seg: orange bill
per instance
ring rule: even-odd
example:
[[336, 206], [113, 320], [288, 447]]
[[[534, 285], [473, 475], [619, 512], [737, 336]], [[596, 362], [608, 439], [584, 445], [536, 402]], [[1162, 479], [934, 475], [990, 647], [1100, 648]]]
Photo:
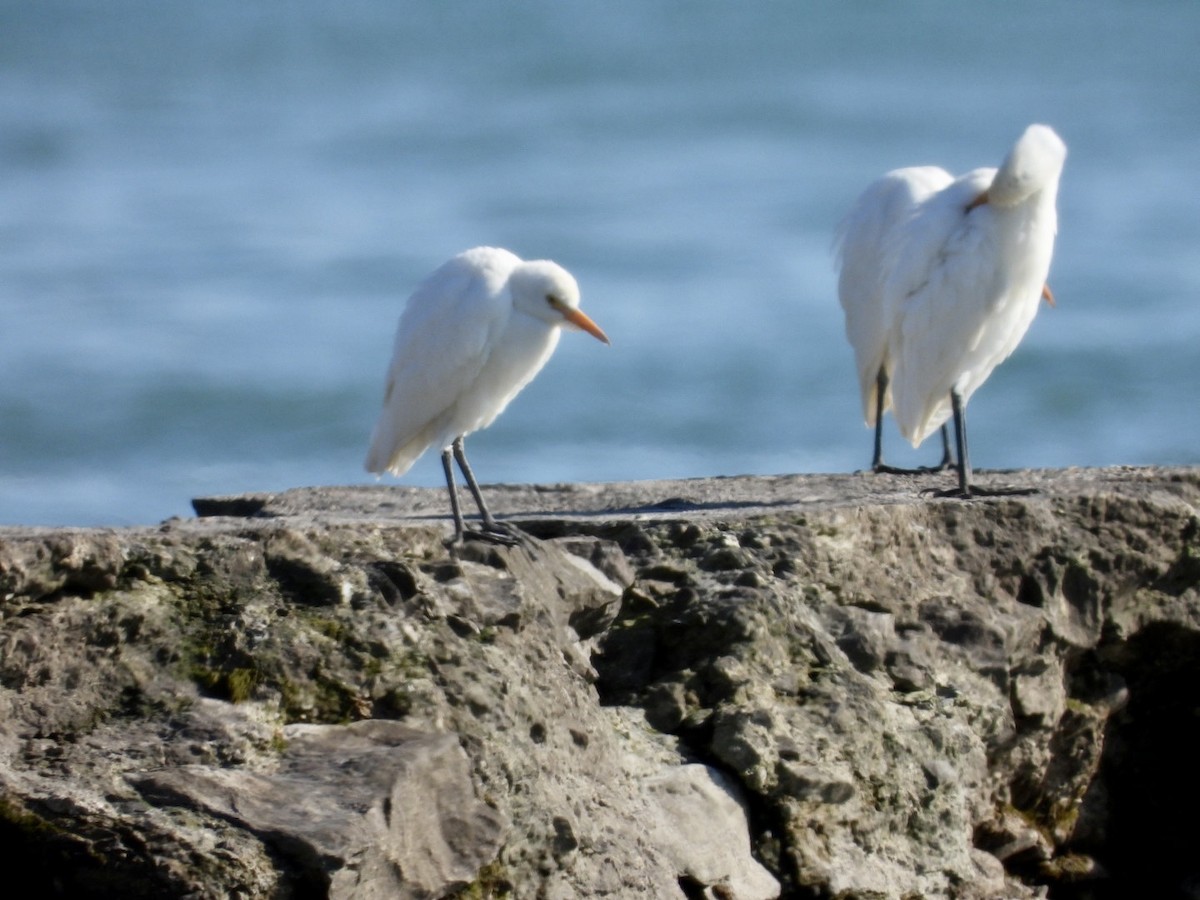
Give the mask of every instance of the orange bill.
[[1041, 296], [1052, 308], [1056, 306], [1055, 298], [1048, 284], [1044, 284]]
[[611, 344], [610, 340], [604, 332], [593, 320], [580, 310], [562, 307], [560, 311], [568, 322], [585, 331], [606, 344]]
[[989, 200], [988, 192], [985, 190], [969, 203], [965, 210], [968, 212], [977, 207], [986, 204]]

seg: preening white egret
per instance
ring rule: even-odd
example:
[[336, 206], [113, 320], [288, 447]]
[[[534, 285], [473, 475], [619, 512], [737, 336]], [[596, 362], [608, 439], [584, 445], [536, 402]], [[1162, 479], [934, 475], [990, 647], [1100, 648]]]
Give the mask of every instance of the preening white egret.
[[454, 478], [452, 457], [457, 461], [482, 517], [482, 536], [504, 541], [510, 532], [489, 513], [464, 451], [464, 436], [488, 426], [543, 367], [556, 347], [562, 328], [582, 329], [607, 344], [607, 335], [579, 309], [579, 290], [575, 279], [563, 268], [550, 261], [524, 261], [507, 250], [481, 246], [456, 255], [424, 280], [411, 296], [399, 322], [380, 415], [365, 462], [368, 472], [403, 475], [431, 445], [440, 449], [458, 542], [466, 533]]
[[873, 273], [867, 260], [858, 281], [881, 284], [880, 317], [887, 334], [882, 366], [889, 377], [893, 412], [902, 433], [915, 447], [953, 416], [956, 434], [958, 487], [954, 494], [988, 493], [972, 486], [964, 410], [970, 398], [997, 365], [1011, 355], [1032, 322], [1042, 297], [1053, 302], [1046, 283], [1057, 229], [1056, 197], [1067, 147], [1050, 127], [1036, 124], [1028, 127], [1012, 148], [999, 169], [975, 169], [916, 201], [904, 219], [890, 225]]

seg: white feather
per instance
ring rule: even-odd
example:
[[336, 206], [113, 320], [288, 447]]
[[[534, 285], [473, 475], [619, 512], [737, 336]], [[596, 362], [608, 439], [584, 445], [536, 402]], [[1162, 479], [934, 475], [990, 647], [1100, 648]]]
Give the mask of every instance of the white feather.
[[[845, 315], [845, 331], [854, 351], [861, 392], [864, 420], [868, 426], [875, 426], [877, 377], [881, 369], [890, 376], [891, 366], [887, 356], [887, 341], [895, 310], [885, 307], [886, 275], [896, 254], [895, 246], [908, 221], [925, 198], [949, 184], [954, 178], [939, 167], [925, 166], [893, 170], [880, 177], [862, 193], [840, 225], [837, 237], [839, 276], [838, 287], [839, 299]], [[884, 397], [883, 412], [892, 406], [889, 389]]]
[[444, 449], [459, 437], [488, 426], [543, 366], [556, 347], [562, 326], [571, 327], [566, 315], [578, 315], [579, 291], [574, 279], [561, 267], [545, 261], [525, 262], [506, 250], [481, 246], [452, 258], [421, 283], [411, 297], [398, 325], [380, 416], [374, 430], [364, 466], [369, 472], [403, 474], [431, 446]]
[[[1032, 124], [1016, 143], [999, 169], [976, 169], [915, 200], [907, 216], [898, 216], [890, 193], [870, 188], [851, 215], [857, 224], [846, 235], [864, 233], [860, 246], [843, 239], [843, 280], [858, 286], [856, 297], [880, 291], [876, 301], [859, 300], [853, 316], [847, 307], [847, 330], [858, 357], [865, 406], [873, 395], [864, 381], [875, 358], [890, 367], [891, 400], [901, 432], [915, 447], [951, 416], [950, 390], [957, 391], [965, 404], [996, 366], [1013, 352], [1035, 317], [1049, 271], [1057, 225], [1055, 204], [1066, 148], [1051, 128]], [[857, 318], [868, 319], [874, 305], [878, 320], [862, 324]], [[887, 331], [882, 352], [877, 332]]]

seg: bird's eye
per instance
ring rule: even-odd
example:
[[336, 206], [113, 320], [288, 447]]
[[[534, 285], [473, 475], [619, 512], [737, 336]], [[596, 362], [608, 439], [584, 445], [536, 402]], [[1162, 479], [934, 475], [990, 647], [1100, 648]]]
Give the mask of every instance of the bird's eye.
[[551, 294], [546, 294], [546, 300], [549, 306], [555, 309], [559, 309], [563, 304], [558, 298]]

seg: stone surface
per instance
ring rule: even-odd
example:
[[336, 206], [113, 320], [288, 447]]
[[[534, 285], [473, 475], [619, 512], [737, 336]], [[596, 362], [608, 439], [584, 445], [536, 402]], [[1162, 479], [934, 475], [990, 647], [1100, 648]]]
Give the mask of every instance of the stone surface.
[[474, 881], [477, 871], [495, 856], [509, 827], [503, 817], [475, 797], [467, 756], [452, 734], [424, 734], [390, 720], [367, 720], [345, 725], [294, 725], [283, 728], [281, 749], [275, 764], [264, 771], [211, 765], [177, 766], [129, 776], [129, 781], [150, 802], [203, 811], [243, 827], [288, 861], [307, 883], [327, 885], [328, 897], [344, 900], [379, 897], [414, 898], [443, 896]]
[[1200, 877], [1191, 812], [1200, 797], [1193, 752], [1200, 734], [1200, 470], [1119, 469], [981, 473], [980, 482], [1033, 488], [1034, 494], [964, 502], [923, 496], [938, 478], [857, 475], [751, 477], [603, 485], [488, 486], [490, 506], [531, 535], [514, 548], [473, 542], [449, 550], [444, 491], [407, 488], [322, 488], [196, 501], [201, 517], [130, 529], [0, 529], [0, 856], [29, 879], [29, 896], [252, 898], [332, 897], [965, 898], [1192, 896]]
[[752, 855], [747, 819], [738, 790], [713, 767], [696, 764], [671, 766], [662, 775], [646, 780], [645, 786], [654, 803], [658, 824], [652, 829], [664, 852], [682, 881], [699, 890], [704, 896], [721, 900], [771, 900], [779, 895], [780, 884]]

